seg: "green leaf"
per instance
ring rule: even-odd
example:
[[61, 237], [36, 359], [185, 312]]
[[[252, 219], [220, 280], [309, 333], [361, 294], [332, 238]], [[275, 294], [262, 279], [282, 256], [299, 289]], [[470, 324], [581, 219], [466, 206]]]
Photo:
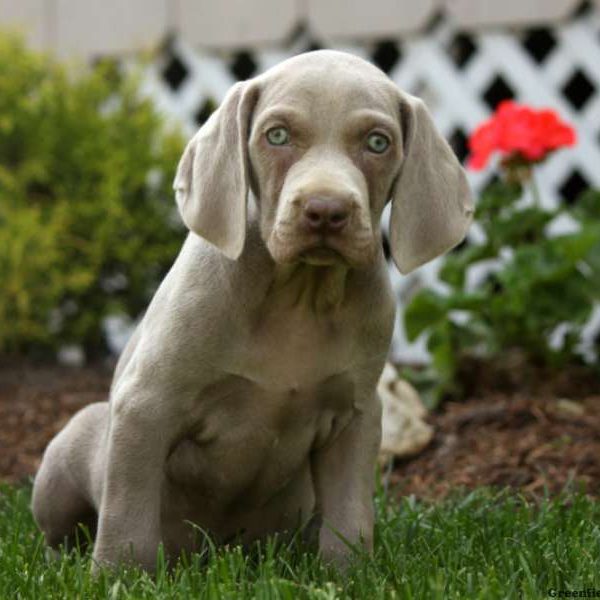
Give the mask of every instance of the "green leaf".
[[600, 223], [586, 224], [579, 232], [567, 235], [559, 236], [548, 240], [549, 245], [556, 249], [555, 251], [572, 263], [585, 259], [593, 248], [600, 244]]
[[495, 219], [490, 224], [489, 231], [494, 238], [501, 241], [502, 245], [512, 247], [522, 244], [528, 244], [537, 242], [541, 240], [545, 237], [544, 230], [546, 226], [557, 214], [553, 211], [547, 211], [534, 207], [528, 207], [502, 216]]
[[414, 296], [410, 303], [406, 308], [404, 315], [404, 320], [407, 336], [410, 341], [414, 341], [423, 331], [436, 323], [446, 315], [447, 309], [447, 299], [431, 290], [423, 290]]
[[462, 288], [465, 282], [466, 272], [469, 267], [476, 262], [490, 258], [494, 256], [493, 248], [488, 244], [482, 245], [470, 245], [461, 250], [454, 251], [447, 256], [439, 274], [440, 279], [452, 286]]
[[446, 302], [447, 309], [450, 310], [477, 311], [482, 309], [488, 300], [488, 297], [486, 293], [479, 291], [469, 293], [458, 291], [448, 296]]
[[509, 184], [505, 182], [499, 181], [489, 185], [483, 192], [476, 205], [476, 210], [475, 215], [476, 219], [489, 218], [497, 214], [505, 209], [513, 206], [520, 198], [523, 192], [523, 188], [518, 184]]
[[589, 189], [582, 193], [577, 199], [570, 211], [571, 215], [576, 219], [583, 222], [596, 223], [600, 222], [600, 190], [593, 190]]

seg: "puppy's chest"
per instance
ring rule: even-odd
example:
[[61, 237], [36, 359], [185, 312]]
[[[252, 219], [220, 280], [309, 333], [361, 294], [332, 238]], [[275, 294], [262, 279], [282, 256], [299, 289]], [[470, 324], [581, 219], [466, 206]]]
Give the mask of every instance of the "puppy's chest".
[[192, 486], [202, 495], [217, 498], [226, 503], [243, 497], [248, 505], [261, 505], [294, 479], [307, 464], [311, 450], [328, 442], [348, 423], [353, 414], [354, 396], [354, 385], [346, 374], [330, 376], [317, 384], [278, 390], [268, 389], [257, 383], [240, 376], [228, 376], [203, 391], [198, 401], [201, 406], [187, 435], [172, 451], [168, 465], [168, 472], [172, 480], [187, 487]]
[[248, 321], [246, 326], [237, 328], [236, 335], [221, 358], [222, 378], [206, 389], [199, 390], [198, 411], [192, 420], [194, 425], [171, 462], [171, 473], [178, 481], [189, 482], [224, 499], [232, 500], [242, 495], [249, 502], [262, 503], [290, 482], [307, 463], [311, 450], [328, 442], [351, 418], [356, 403], [352, 367], [357, 358], [352, 326], [342, 327], [340, 323], [348, 321], [347, 315], [332, 312], [316, 313], [306, 304], [295, 305], [285, 296], [262, 308], [259, 318]]

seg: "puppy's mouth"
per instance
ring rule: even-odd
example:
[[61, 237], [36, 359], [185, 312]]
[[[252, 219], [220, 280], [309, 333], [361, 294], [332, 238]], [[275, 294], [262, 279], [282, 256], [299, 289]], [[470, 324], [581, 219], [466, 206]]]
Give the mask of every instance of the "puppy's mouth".
[[267, 243], [270, 252], [275, 262], [283, 264], [300, 263], [317, 266], [342, 266], [352, 268], [359, 268], [364, 267], [371, 263], [373, 258], [370, 240], [356, 240], [340, 236], [317, 235], [311, 236], [283, 235], [275, 229]]
[[340, 264], [347, 264], [346, 259], [338, 251], [331, 247], [326, 245], [318, 245], [302, 251], [299, 255], [299, 260], [310, 265], [319, 266], [328, 266]]

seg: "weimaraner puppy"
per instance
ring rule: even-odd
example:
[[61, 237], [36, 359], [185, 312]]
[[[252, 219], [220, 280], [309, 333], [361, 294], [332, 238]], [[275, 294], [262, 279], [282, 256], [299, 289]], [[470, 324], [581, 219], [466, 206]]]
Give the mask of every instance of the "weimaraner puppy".
[[184, 149], [174, 184], [178, 207], [189, 234], [178, 257], [117, 364], [109, 400], [81, 409], [48, 446], [34, 484], [33, 513], [50, 546], [58, 546], [82, 521], [97, 529], [93, 555], [95, 565], [112, 565], [126, 558], [152, 571], [160, 542], [169, 556], [195, 547], [198, 526], [219, 542], [236, 539], [245, 544], [278, 532], [291, 531], [310, 521], [317, 528], [319, 550], [326, 560], [345, 565], [354, 544], [372, 548], [374, 467], [380, 442], [381, 408], [376, 389], [392, 336], [395, 305], [381, 244], [380, 217], [387, 202], [391, 201], [390, 250], [399, 270], [405, 274], [461, 242], [472, 218], [472, 202], [464, 172], [449, 146], [438, 133], [423, 102], [399, 90], [380, 70], [358, 57], [335, 51], [316, 51], [293, 57], [255, 78], [234, 85], [221, 105]]

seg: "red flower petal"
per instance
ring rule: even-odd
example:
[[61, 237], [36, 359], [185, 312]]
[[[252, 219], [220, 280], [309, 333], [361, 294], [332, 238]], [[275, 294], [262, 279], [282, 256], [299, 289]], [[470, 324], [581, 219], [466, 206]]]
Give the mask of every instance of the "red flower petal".
[[527, 161], [539, 161], [546, 157], [548, 153], [559, 148], [573, 145], [576, 140], [575, 130], [562, 120], [553, 109], [535, 110], [525, 105], [520, 105], [511, 100], [500, 102], [493, 116], [476, 128], [469, 140], [469, 147], [472, 154], [468, 162], [469, 168], [482, 169], [493, 152], [498, 151], [505, 156], [520, 155]]

